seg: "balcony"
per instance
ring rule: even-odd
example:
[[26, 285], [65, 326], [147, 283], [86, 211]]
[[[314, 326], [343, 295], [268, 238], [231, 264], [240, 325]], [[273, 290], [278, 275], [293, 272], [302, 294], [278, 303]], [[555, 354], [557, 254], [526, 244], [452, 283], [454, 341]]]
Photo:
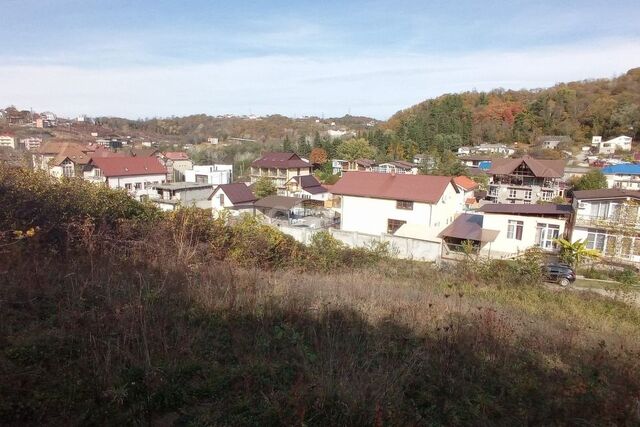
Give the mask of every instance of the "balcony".
[[575, 221], [575, 225], [577, 226], [607, 229], [607, 228], [626, 229], [640, 229], [640, 223], [637, 218], [635, 220], [627, 221], [622, 220], [617, 216], [577, 215]]

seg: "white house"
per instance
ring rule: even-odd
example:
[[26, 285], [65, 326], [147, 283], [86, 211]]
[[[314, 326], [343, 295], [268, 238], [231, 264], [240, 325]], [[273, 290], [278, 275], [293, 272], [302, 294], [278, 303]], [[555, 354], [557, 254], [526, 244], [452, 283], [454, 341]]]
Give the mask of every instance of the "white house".
[[236, 215], [240, 212], [253, 209], [253, 204], [257, 199], [248, 187], [242, 183], [219, 184], [209, 196], [210, 204], [215, 217], [223, 210], [229, 211], [232, 215]]
[[167, 168], [168, 180], [171, 181], [183, 181], [185, 171], [193, 168], [193, 162], [185, 152], [164, 152], [159, 155], [159, 158], [162, 164]]
[[465, 176], [459, 176], [454, 178], [454, 182], [459, 190], [458, 201], [458, 206], [457, 210], [461, 212], [469, 209], [477, 203], [474, 193], [479, 188], [479, 184], [469, 178]]
[[639, 219], [640, 191], [635, 191], [615, 188], [609, 189], [575, 191], [573, 195], [574, 199], [573, 204], [575, 211], [571, 241], [586, 240], [586, 247], [598, 250], [606, 257], [613, 260], [640, 263], [640, 223]]
[[510, 258], [532, 247], [537, 247], [552, 253], [559, 251], [555, 239], [566, 235], [572, 210], [571, 205], [539, 204], [487, 204], [475, 212], [470, 212], [458, 216], [454, 222], [439, 234], [443, 239], [443, 258], [453, 257], [461, 251], [464, 242], [470, 242], [478, 254], [493, 258]]
[[210, 209], [210, 202], [208, 199], [214, 186], [212, 184], [204, 183], [176, 182], [171, 183], [157, 184], [152, 187], [157, 191], [157, 196], [154, 196], [150, 199], [164, 211], [171, 211], [181, 207], [196, 207], [204, 209]]
[[623, 163], [625, 164], [609, 165], [601, 169], [607, 180], [608, 188], [634, 189], [640, 189], [640, 165], [631, 163]]
[[614, 154], [616, 150], [629, 151], [631, 150], [632, 138], [627, 136], [620, 136], [606, 141], [602, 141], [602, 136], [592, 136], [592, 146], [598, 154]]
[[304, 176], [300, 176], [292, 177], [286, 184], [286, 196], [322, 201], [329, 200], [330, 194], [326, 188], [322, 186], [318, 180], [312, 175], [306, 175]]
[[199, 183], [206, 183], [215, 185], [232, 183], [233, 177], [233, 165], [217, 164], [211, 165], [194, 165], [193, 168], [184, 171], [184, 177], [186, 182]]
[[16, 149], [15, 137], [11, 136], [12, 135], [2, 134], [4, 135], [0, 135], [0, 147], [6, 147], [14, 149]]
[[167, 169], [154, 157], [103, 157], [99, 158], [92, 158], [84, 169], [84, 179], [99, 183], [103, 183], [109, 187], [115, 189], [125, 189], [133, 197], [139, 200], [151, 197], [155, 197], [157, 193], [154, 187], [155, 185], [165, 183], [167, 179]]
[[36, 137], [29, 137], [25, 138], [20, 138], [20, 143], [24, 146], [25, 150], [29, 151], [36, 150], [41, 146], [42, 142], [42, 138]]
[[454, 220], [458, 206], [458, 190], [451, 177], [422, 175], [375, 173], [377, 172], [346, 172], [343, 176], [331, 189], [331, 193], [340, 197], [338, 212], [341, 216], [341, 230], [377, 235], [388, 234], [419, 239], [434, 239], [440, 231]]

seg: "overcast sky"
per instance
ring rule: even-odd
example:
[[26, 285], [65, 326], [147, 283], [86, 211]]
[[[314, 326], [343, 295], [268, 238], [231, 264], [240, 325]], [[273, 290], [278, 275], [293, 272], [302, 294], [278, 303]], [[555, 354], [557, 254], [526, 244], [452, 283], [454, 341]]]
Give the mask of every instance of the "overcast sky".
[[195, 114], [265, 114], [341, 116], [348, 113], [385, 119], [400, 109], [442, 93], [498, 88], [531, 88], [549, 86], [557, 82], [615, 76], [640, 65], [640, 1], [363, 1], [281, 1], [103, 0], [0, 0], [0, 106], [14, 105], [39, 111], [50, 110], [62, 115], [114, 115], [132, 118]]

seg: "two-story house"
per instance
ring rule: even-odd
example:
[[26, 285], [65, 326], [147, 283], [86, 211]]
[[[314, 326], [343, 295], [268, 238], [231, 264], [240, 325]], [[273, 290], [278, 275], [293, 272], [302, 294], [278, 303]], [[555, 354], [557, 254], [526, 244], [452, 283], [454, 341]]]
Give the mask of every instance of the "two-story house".
[[267, 178], [271, 180], [278, 189], [278, 194], [283, 195], [286, 193], [286, 183], [292, 178], [296, 176], [312, 175], [312, 165], [308, 161], [304, 160], [294, 153], [282, 152], [270, 152], [263, 154], [262, 157], [252, 162], [251, 167], [250, 179], [252, 184], [263, 178]]
[[100, 158], [92, 158], [84, 169], [84, 179], [98, 183], [103, 183], [110, 188], [117, 189], [124, 189], [133, 197], [139, 200], [156, 196], [155, 185], [165, 183], [167, 179], [167, 169], [154, 157], [102, 157]]
[[457, 217], [453, 223], [439, 234], [443, 239], [443, 257], [454, 257], [458, 253], [464, 251], [464, 243], [471, 243], [476, 254], [493, 258], [510, 258], [532, 247], [537, 247], [552, 253], [559, 250], [555, 240], [568, 234], [570, 219], [573, 210], [571, 205], [541, 204], [487, 204], [477, 211], [466, 213]]
[[640, 189], [640, 165], [632, 163], [623, 163], [625, 164], [609, 165], [601, 169], [607, 180], [607, 184], [609, 188], [631, 189], [629, 190]]
[[290, 197], [297, 197], [307, 199], [322, 201], [328, 200], [330, 195], [326, 188], [322, 186], [318, 180], [312, 175], [306, 175], [304, 176], [298, 176], [294, 177], [286, 183], [286, 195]]
[[606, 141], [602, 141], [602, 136], [592, 136], [592, 144], [593, 150], [598, 154], [613, 154], [617, 151], [630, 151], [632, 147], [632, 138], [627, 136], [622, 135], [611, 139]]
[[167, 169], [168, 181], [184, 181], [184, 174], [186, 170], [193, 169], [193, 162], [186, 152], [164, 152], [159, 155], [159, 160]]
[[562, 160], [548, 160], [536, 159], [530, 156], [525, 156], [521, 158], [509, 159], [493, 159], [491, 167], [487, 172], [490, 176], [490, 181], [487, 198], [495, 203], [514, 203], [533, 204], [539, 201], [550, 201], [556, 197], [564, 195], [565, 184], [562, 180], [566, 161]]
[[233, 165], [219, 164], [213, 164], [211, 165], [194, 165], [193, 168], [184, 171], [184, 177], [186, 182], [204, 183], [215, 184], [215, 185], [232, 183], [233, 177]]
[[248, 186], [242, 183], [232, 183], [228, 184], [222, 184], [215, 187], [209, 198], [214, 216], [218, 216], [223, 211], [228, 211], [232, 215], [236, 215], [244, 211], [253, 210], [253, 204], [257, 199]]
[[423, 175], [377, 173], [373, 172], [346, 172], [338, 182], [331, 187], [331, 193], [340, 197], [338, 212], [341, 216], [340, 229], [347, 231], [351, 231], [375, 235], [388, 234], [419, 239], [434, 239], [440, 231], [454, 220], [458, 207], [458, 190], [451, 177]]
[[599, 250], [606, 257], [611, 259], [636, 263], [640, 262], [640, 223], [639, 219], [640, 191], [635, 191], [615, 188], [609, 189], [574, 191], [573, 196], [573, 206], [575, 211], [571, 241], [585, 240], [587, 248]]
[[208, 199], [215, 185], [206, 183], [178, 182], [171, 182], [173, 183], [156, 184], [152, 186], [156, 190], [157, 195], [151, 196], [151, 201], [165, 211], [171, 211], [181, 207], [196, 207], [206, 209], [210, 209], [210, 202]]

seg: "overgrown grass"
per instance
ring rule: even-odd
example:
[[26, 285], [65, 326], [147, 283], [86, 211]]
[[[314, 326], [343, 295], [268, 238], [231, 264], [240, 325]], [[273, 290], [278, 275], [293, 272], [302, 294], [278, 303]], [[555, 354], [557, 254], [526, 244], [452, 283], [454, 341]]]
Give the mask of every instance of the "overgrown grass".
[[350, 251], [322, 237], [307, 249], [251, 221], [229, 228], [189, 210], [171, 216], [123, 217], [108, 225], [85, 215], [74, 215], [63, 229], [64, 250], [52, 250], [44, 218], [36, 236], [17, 240], [9, 232], [14, 223], [28, 224], [30, 219], [5, 213], [0, 224], [5, 232], [0, 248], [0, 424], [26, 424], [303, 425], [633, 425], [640, 422], [640, 314], [633, 307], [594, 295], [553, 291], [522, 275], [536, 276], [528, 262], [451, 267], [392, 260], [374, 251]]

